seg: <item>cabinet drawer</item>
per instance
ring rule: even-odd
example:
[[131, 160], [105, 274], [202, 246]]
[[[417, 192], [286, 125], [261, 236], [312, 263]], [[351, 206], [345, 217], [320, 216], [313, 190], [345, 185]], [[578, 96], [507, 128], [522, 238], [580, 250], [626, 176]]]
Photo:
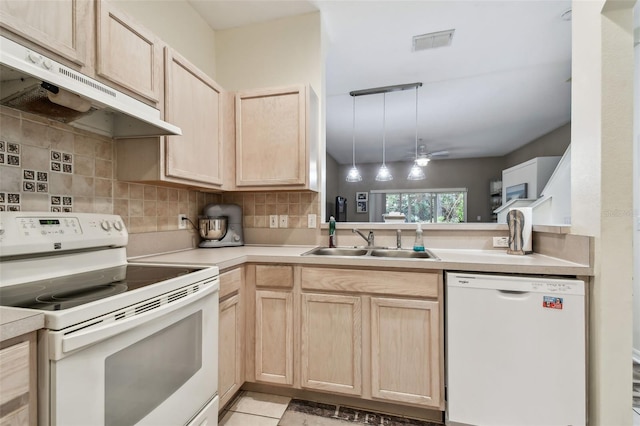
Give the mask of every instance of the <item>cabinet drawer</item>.
[[293, 288], [293, 267], [286, 265], [256, 265], [255, 275], [256, 287], [268, 287], [289, 288]]
[[431, 298], [437, 298], [439, 293], [439, 274], [431, 272], [400, 272], [377, 270], [360, 270], [329, 268], [310, 268], [302, 268], [302, 289], [307, 290], [334, 291], [391, 295], [411, 296]]
[[15, 398], [28, 393], [29, 392], [30, 376], [29, 364], [30, 356], [30, 341], [26, 341], [6, 348], [0, 351], [0, 390], [0, 406]]
[[224, 298], [229, 295], [239, 291], [241, 287], [242, 283], [242, 268], [238, 268], [230, 271], [225, 272], [220, 275], [220, 290], [219, 297], [221, 301]]

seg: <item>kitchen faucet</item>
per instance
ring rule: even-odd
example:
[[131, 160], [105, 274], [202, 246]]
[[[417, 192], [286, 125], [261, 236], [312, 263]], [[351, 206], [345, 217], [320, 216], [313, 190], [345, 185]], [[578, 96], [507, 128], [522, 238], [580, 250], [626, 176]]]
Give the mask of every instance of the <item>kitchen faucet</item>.
[[369, 232], [368, 236], [366, 236], [359, 230], [355, 228], [351, 230], [353, 231], [351, 232], [356, 233], [359, 235], [364, 239], [367, 241], [367, 246], [369, 247], [373, 247], [374, 245], [374, 235], [373, 231], [369, 231]]

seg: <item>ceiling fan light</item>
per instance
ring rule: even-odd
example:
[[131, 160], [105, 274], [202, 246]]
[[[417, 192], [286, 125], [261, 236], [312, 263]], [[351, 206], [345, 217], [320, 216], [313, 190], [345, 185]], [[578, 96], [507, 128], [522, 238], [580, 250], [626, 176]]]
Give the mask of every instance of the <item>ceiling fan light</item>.
[[424, 156], [420, 156], [416, 158], [415, 164], [420, 167], [425, 167], [430, 161], [430, 159], [428, 157]]
[[357, 167], [353, 166], [349, 171], [347, 175], [346, 180], [348, 182], [358, 182], [362, 181], [362, 177]]
[[390, 181], [394, 178], [393, 177], [385, 164], [382, 164], [375, 178], [376, 181]]
[[424, 180], [426, 177], [424, 172], [421, 167], [417, 164], [417, 160], [412, 167], [407, 178], [409, 180]]

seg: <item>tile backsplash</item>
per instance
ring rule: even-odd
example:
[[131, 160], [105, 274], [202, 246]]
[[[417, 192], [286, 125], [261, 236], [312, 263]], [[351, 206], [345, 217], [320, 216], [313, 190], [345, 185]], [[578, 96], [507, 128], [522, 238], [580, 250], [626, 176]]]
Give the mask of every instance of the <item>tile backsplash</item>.
[[77, 129], [68, 125], [0, 106], [0, 210], [93, 212], [118, 214], [122, 217], [130, 233], [137, 233], [174, 230], [178, 229], [178, 214], [185, 213], [194, 223], [205, 205], [219, 202], [239, 204], [243, 210], [245, 228], [269, 228], [269, 215], [288, 215], [288, 228], [307, 228], [307, 214], [319, 214], [319, 194], [304, 192], [263, 192], [214, 194], [185, 189], [119, 181], [116, 178], [115, 145], [112, 139]]

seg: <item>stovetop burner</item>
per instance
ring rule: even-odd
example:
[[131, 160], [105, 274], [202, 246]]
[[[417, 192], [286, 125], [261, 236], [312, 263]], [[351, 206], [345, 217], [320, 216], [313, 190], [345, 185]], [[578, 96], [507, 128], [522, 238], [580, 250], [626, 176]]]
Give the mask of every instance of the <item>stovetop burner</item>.
[[200, 269], [176, 266], [123, 265], [118, 267], [59, 277], [6, 287], [0, 287], [0, 305], [52, 311], [63, 310], [138, 289], [197, 271]]

